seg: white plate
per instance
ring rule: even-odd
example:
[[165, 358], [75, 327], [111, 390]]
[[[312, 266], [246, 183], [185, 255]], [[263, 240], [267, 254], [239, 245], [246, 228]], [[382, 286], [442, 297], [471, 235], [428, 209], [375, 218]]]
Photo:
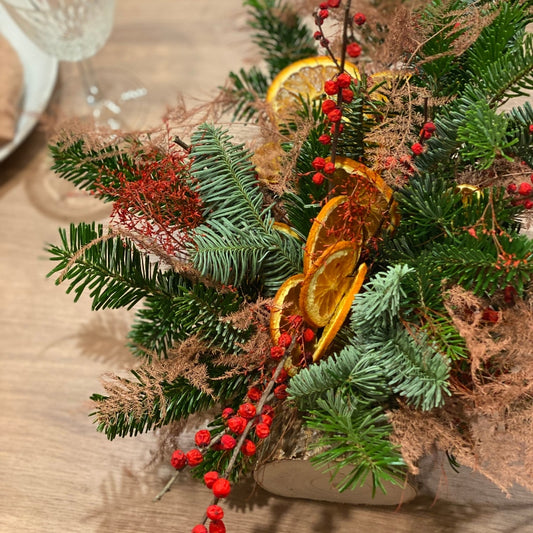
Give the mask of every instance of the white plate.
[[0, 4], [0, 32], [11, 44], [19, 55], [24, 71], [24, 89], [21, 106], [21, 113], [16, 128], [15, 137], [11, 142], [0, 147], [0, 162], [4, 159], [20, 145], [33, 129], [38, 121], [41, 114], [45, 109], [54, 88], [58, 70], [58, 60], [42, 52], [33, 42], [29, 40], [7, 14]]

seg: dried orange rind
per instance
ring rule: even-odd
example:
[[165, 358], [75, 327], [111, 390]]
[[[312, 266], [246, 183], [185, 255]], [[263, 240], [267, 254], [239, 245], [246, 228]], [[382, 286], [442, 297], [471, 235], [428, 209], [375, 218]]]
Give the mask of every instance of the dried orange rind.
[[318, 328], [326, 325], [334, 314], [339, 303], [351, 285], [351, 276], [354, 270], [360, 254], [360, 247], [349, 241], [341, 241], [326, 249], [312, 266], [306, 275], [301, 287], [299, 303], [302, 314], [306, 322]]
[[[271, 105], [278, 122], [282, 122], [295, 114], [301, 107], [301, 98], [307, 98], [312, 101], [322, 95], [325, 81], [332, 79], [338, 74], [338, 68], [330, 57], [324, 56], [317, 56], [296, 61], [279, 72], [272, 82], [267, 92], [266, 101]], [[345, 71], [356, 79], [360, 78], [359, 70], [353, 64], [345, 62]]]
[[330, 246], [338, 242], [345, 240], [352, 240], [355, 244], [360, 246], [362, 242], [362, 233], [361, 229], [354, 226], [347, 227], [347, 222], [344, 217], [346, 210], [342, 207], [348, 200], [347, 196], [339, 195], [329, 200], [323, 207], [313, 222], [312, 226], [307, 239], [304, 251], [303, 264], [304, 273], [308, 272], [314, 260], [318, 257]]
[[382, 229], [394, 229], [400, 223], [400, 219], [396, 202], [393, 198], [393, 191], [377, 173], [365, 165], [345, 157], [337, 157], [335, 161], [336, 169], [332, 177], [332, 186], [350, 198], [349, 205], [355, 207], [356, 214], [351, 218], [356, 225], [362, 225], [364, 242], [373, 237]]
[[313, 361], [315, 362], [322, 357], [334, 339], [345, 320], [351, 308], [351, 306], [356, 295], [360, 290], [365, 278], [367, 271], [367, 265], [363, 262], [359, 267], [357, 274], [353, 279], [349, 288], [342, 298], [329, 322], [325, 326], [319, 339], [313, 354]]

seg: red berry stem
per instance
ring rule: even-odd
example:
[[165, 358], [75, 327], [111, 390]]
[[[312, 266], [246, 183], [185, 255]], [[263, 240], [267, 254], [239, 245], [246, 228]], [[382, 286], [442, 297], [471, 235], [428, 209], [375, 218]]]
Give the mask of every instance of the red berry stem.
[[[176, 470], [176, 471], [161, 491], [154, 497], [153, 501], [157, 501], [161, 499], [171, 488], [177, 479], [181, 471], [182, 470]], [[207, 447], [206, 445], [204, 452], [211, 448], [220, 441], [224, 433], [214, 436]]]
[[[296, 341], [296, 335], [294, 335], [289, 346], [286, 350], [285, 355], [281, 358], [271, 379], [264, 390], [260, 399], [256, 407], [257, 413], [260, 414], [264, 406], [271, 397], [272, 390], [276, 384], [277, 379], [281, 373], [286, 361], [295, 345]], [[228, 465], [222, 475], [224, 478], [228, 479], [235, 465], [241, 449], [254, 423], [254, 419], [253, 418], [248, 421], [244, 430], [240, 436], [234, 449]], [[211, 505], [216, 505], [220, 498], [214, 497], [212, 501]], [[201, 524], [205, 524], [208, 519], [207, 512]]]
[[[339, 74], [344, 72], [346, 56], [346, 50], [348, 39], [348, 22], [351, 5], [351, 0], [347, 0], [345, 8], [342, 39], [342, 47], [339, 70]], [[340, 132], [340, 121], [335, 123], [332, 138], [330, 157], [332, 163], [335, 164], [338, 143]], [[339, 87], [337, 98], [337, 104], [342, 111], [342, 88]], [[328, 180], [328, 194], [331, 189], [331, 180]]]

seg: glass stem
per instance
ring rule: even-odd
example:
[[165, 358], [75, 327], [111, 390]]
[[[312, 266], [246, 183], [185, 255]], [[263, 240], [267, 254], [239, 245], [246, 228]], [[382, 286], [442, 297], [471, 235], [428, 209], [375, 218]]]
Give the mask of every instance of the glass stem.
[[87, 103], [92, 107], [101, 99], [101, 91], [97, 81], [91, 61], [87, 58], [77, 62], [80, 72], [81, 79]]

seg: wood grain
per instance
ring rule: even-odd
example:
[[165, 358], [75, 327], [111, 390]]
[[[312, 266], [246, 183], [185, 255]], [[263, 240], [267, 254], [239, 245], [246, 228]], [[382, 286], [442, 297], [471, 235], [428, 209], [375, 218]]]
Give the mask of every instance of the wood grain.
[[[132, 362], [123, 342], [132, 316], [123, 311], [91, 312], [87, 297], [77, 303], [45, 277], [51, 266], [43, 251], [45, 243], [57, 241], [57, 228], [66, 222], [64, 213], [55, 210], [41, 183], [47, 172], [46, 134], [38, 128], [9, 159], [0, 164], [0, 441], [0, 531], [8, 533], [41, 532], [157, 533], [165, 531], [188, 532], [200, 519], [211, 496], [201, 484], [184, 478], [158, 503], [151, 501], [173, 473], [167, 461], [152, 461], [158, 446], [157, 436], [148, 435], [109, 442], [96, 431], [88, 415], [90, 394], [101, 390], [99, 376], [106, 371], [124, 371]], [[523, 533], [533, 531], [533, 498], [518, 490], [514, 499], [508, 499], [489, 483], [463, 469], [458, 475], [450, 471], [441, 458], [428, 458], [421, 481], [421, 495], [401, 508], [361, 507], [275, 497], [249, 484], [236, 487], [226, 506], [228, 531], [247, 533], [270, 533], [347, 531], [352, 532], [398, 532]], [[107, 45], [95, 58], [97, 65], [118, 65], [145, 81], [151, 94], [147, 123], [155, 124], [181, 93], [191, 100], [208, 98], [225, 80], [226, 73], [256, 61], [249, 36], [244, 30], [245, 13], [240, 0], [185, 0], [119, 0], [115, 28]], [[63, 77], [73, 69], [63, 64]]]

